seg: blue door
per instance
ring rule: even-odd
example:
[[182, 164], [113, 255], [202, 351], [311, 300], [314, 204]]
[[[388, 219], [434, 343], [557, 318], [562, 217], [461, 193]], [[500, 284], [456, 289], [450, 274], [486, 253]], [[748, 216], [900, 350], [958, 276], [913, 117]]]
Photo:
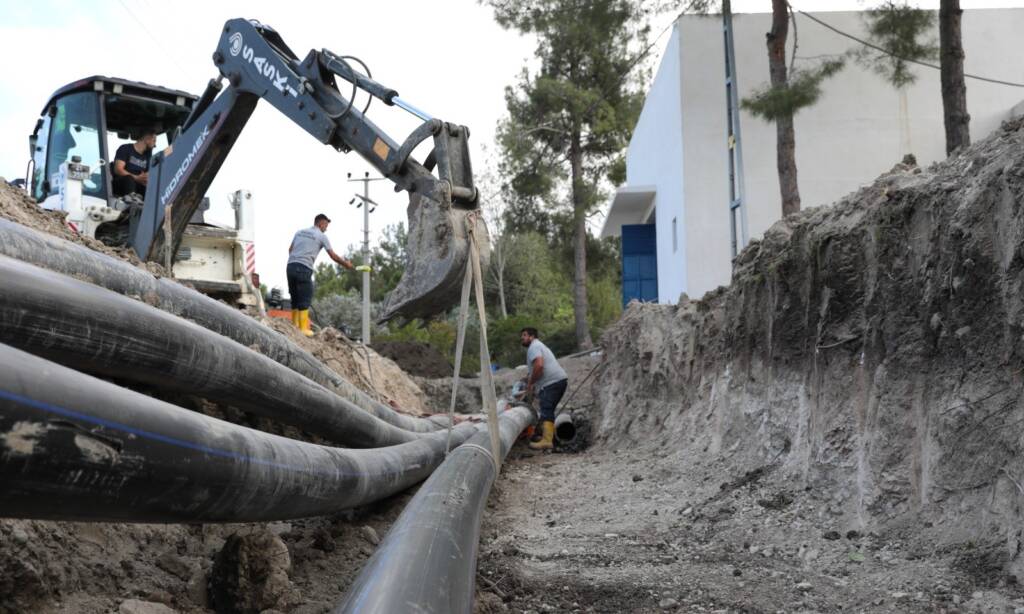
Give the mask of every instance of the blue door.
[[656, 224], [645, 224], [641, 225], [622, 225], [622, 261], [623, 265], [622, 286], [623, 306], [633, 299], [650, 302], [658, 302], [657, 277], [657, 255]]

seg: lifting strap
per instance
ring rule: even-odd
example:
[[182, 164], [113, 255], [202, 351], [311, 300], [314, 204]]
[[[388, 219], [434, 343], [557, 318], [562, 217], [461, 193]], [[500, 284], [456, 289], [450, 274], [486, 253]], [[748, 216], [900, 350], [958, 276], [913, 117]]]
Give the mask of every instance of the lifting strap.
[[474, 231], [476, 224], [476, 213], [466, 216], [467, 231], [469, 239], [469, 252], [460, 300], [451, 400], [448, 415], [449, 421], [446, 454], [451, 450], [451, 440], [465, 337], [466, 325], [469, 312], [469, 298], [471, 285], [474, 289], [480, 327], [480, 363], [481, 393], [491, 441], [491, 457], [495, 466], [496, 476], [500, 469], [502, 456], [497, 410], [497, 402], [493, 379], [487, 336], [487, 322], [484, 298], [483, 277], [480, 260], [479, 247]]

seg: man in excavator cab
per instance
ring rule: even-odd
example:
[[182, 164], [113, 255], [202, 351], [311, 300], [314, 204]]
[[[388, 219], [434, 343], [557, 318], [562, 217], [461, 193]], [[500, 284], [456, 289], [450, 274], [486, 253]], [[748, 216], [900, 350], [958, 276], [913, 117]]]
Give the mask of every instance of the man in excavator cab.
[[115, 153], [112, 171], [112, 188], [115, 196], [124, 196], [135, 192], [145, 197], [146, 187], [148, 180], [148, 167], [156, 142], [158, 130], [152, 127], [141, 130], [135, 142], [121, 145]]

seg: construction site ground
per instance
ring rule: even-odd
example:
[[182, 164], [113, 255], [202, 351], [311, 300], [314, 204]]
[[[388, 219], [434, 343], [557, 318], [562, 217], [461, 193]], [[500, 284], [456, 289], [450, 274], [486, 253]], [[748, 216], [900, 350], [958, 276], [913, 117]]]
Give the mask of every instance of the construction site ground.
[[832, 493], [800, 488], [766, 468], [738, 476], [727, 463], [707, 458], [703, 453], [666, 447], [655, 449], [591, 449], [579, 454], [536, 454], [515, 450], [491, 499], [482, 536], [478, 584], [480, 612], [649, 612], [668, 611], [738, 613], [812, 612], [1024, 612], [1024, 593], [1003, 570], [1000, 557], [981, 545], [940, 546], [939, 529], [909, 518], [907, 526], [862, 533], [820, 511]]

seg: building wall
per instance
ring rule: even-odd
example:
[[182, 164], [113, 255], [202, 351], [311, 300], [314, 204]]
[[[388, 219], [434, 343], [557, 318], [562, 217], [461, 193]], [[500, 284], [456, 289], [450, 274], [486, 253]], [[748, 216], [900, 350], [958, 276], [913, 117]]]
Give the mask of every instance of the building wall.
[[[800, 112], [795, 119], [798, 178], [803, 208], [827, 204], [870, 182], [911, 152], [922, 166], [946, 157], [938, 70], [915, 66], [918, 81], [900, 94], [874, 72], [849, 61], [843, 71], [823, 84], [823, 95], [816, 105]], [[684, 16], [675, 25], [679, 40], [667, 50], [662, 65], [681, 66], [684, 179], [685, 231], [686, 258], [683, 288], [694, 298], [729, 282], [731, 270], [729, 231], [725, 98], [721, 19]], [[1024, 9], [965, 10], [963, 21], [966, 72], [1019, 82], [1024, 81], [1024, 66], [1014, 48], [1024, 27]], [[755, 239], [782, 216], [776, 168], [775, 126], [742, 112], [741, 120], [750, 237]], [[734, 15], [737, 68], [741, 99], [768, 82], [765, 34], [770, 28], [770, 13]], [[995, 130], [1024, 95], [1018, 88], [967, 80], [972, 139], [980, 139]], [[798, 56], [838, 55], [858, 45], [797, 14]], [[635, 168], [660, 154], [657, 147], [641, 152], [661, 142], [634, 139], [629, 150], [629, 184], [635, 174], [646, 177], [641, 183], [655, 183], [648, 171]], [[858, 35], [865, 34], [860, 12], [833, 12], [814, 15], [842, 30]], [[660, 92], [653, 88], [646, 104], [665, 112], [676, 100], [659, 101]], [[684, 266], [677, 258], [674, 265], [663, 259], [659, 244], [659, 266], [668, 272]], [[659, 189], [659, 225], [662, 221], [662, 206], [678, 213], [681, 207], [667, 205]], [[679, 292], [661, 294], [672, 303]], [[672, 90], [671, 85], [654, 83], [663, 90]]]
[[[634, 131], [627, 154], [627, 185], [634, 186], [650, 185], [656, 187], [654, 202], [658, 249], [658, 294], [660, 302], [674, 303], [687, 286], [687, 270], [682, 264], [681, 254], [685, 253], [686, 241], [682, 232], [685, 203], [683, 188], [683, 141], [680, 81], [680, 55], [678, 28], [675, 27]], [[672, 219], [677, 219], [676, 251], [673, 251]]]

